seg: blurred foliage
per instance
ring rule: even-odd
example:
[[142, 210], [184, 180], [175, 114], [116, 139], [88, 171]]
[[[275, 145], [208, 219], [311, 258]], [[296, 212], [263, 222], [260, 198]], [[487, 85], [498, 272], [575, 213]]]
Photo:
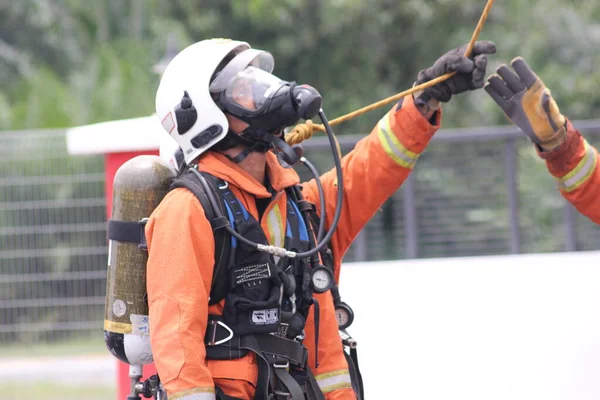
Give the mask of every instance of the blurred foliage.
[[[410, 0], [402, 2], [387, 0], [370, 0], [367, 8], [363, 0], [229, 0], [94, 0], [25, 0], [0, 4], [0, 105], [0, 129], [60, 127], [149, 114], [153, 112], [153, 98], [159, 77], [152, 72], [152, 66], [162, 58], [169, 37], [180, 49], [196, 41], [212, 37], [227, 37], [248, 41], [252, 46], [273, 52], [276, 60], [276, 73], [283, 78], [313, 85], [323, 93], [327, 114], [332, 118], [398, 92], [411, 86], [419, 70], [428, 66], [441, 54], [468, 41], [485, 4], [485, 0]], [[524, 56], [554, 92], [563, 110], [574, 119], [595, 117], [600, 109], [600, 97], [594, 95], [600, 88], [600, 70], [595, 67], [600, 60], [600, 16], [594, 0], [541, 0], [533, 1], [507, 0], [495, 4], [481, 38], [497, 42], [498, 54], [490, 58], [490, 69], [519, 55]], [[504, 117], [482, 91], [469, 95], [462, 95], [448, 105], [444, 126], [474, 126], [504, 123]], [[367, 132], [384, 111], [374, 112], [338, 128], [341, 133]]]

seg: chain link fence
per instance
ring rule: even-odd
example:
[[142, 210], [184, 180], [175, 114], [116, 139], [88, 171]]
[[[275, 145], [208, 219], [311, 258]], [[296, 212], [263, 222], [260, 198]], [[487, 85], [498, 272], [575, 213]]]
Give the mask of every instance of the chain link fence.
[[[528, 141], [511, 126], [462, 130], [445, 130], [438, 132], [408, 180], [381, 208], [358, 237], [345, 257], [346, 262], [352, 261], [588, 250], [600, 250], [600, 227], [580, 215], [559, 196], [554, 181]], [[67, 154], [65, 132], [60, 130], [0, 132], [0, 344], [50, 342], [99, 334], [102, 330], [107, 259], [104, 160], [101, 156], [72, 157]], [[306, 156], [323, 172], [332, 166], [326, 138], [313, 138], [304, 145]], [[576, 123], [590, 143], [600, 146], [600, 120]], [[343, 151], [348, 152], [363, 135], [339, 137]], [[306, 170], [298, 169], [302, 179], [310, 178]]]

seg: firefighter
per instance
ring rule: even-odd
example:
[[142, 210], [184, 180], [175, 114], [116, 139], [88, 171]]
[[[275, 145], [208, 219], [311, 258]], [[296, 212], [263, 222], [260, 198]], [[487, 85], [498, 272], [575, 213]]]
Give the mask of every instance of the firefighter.
[[[157, 371], [170, 399], [204, 400], [223, 399], [353, 399], [357, 397], [339, 334], [335, 313], [336, 301], [331, 291], [317, 290], [328, 277], [319, 262], [326, 264], [327, 253], [331, 256], [332, 279], [338, 280], [342, 258], [363, 226], [406, 179], [441, 123], [441, 104], [457, 94], [483, 87], [488, 54], [495, 53], [495, 44], [485, 41], [477, 42], [471, 57], [463, 57], [465, 47], [449, 51], [417, 76], [420, 84], [449, 72], [458, 72], [450, 80], [402, 100], [386, 113], [371, 133], [341, 160], [341, 166], [299, 186], [299, 177], [286, 161], [294, 159], [283, 139], [283, 129], [299, 120], [322, 112], [319, 93], [311, 87], [282, 80], [273, 75], [273, 56], [267, 52], [251, 48], [246, 42], [215, 38], [196, 43], [176, 55], [163, 74], [156, 96], [156, 110], [163, 126], [181, 147], [188, 183], [169, 192], [150, 216], [145, 229], [148, 247], [147, 284], [152, 349]], [[302, 216], [312, 209], [325, 223], [331, 253], [321, 252], [318, 259], [295, 256], [318, 247], [317, 225]], [[207, 194], [216, 215], [199, 201], [201, 193]], [[227, 240], [215, 239], [225, 225], [228, 230]], [[305, 281], [306, 271], [313, 271], [311, 285]]]
[[539, 156], [546, 161], [547, 170], [557, 179], [559, 191], [563, 197], [574, 205], [578, 211], [600, 225], [600, 164], [598, 160], [598, 153], [560, 111], [549, 90], [542, 81], [520, 56], [510, 62], [514, 72], [504, 63], [487, 79], [485, 90], [501, 108], [508, 118], [524, 132], [534, 144]]

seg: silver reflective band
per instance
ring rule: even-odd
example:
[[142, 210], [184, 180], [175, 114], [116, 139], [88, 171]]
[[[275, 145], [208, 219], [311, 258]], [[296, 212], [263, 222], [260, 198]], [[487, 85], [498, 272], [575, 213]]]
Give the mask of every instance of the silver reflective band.
[[391, 128], [389, 124], [389, 114], [385, 114], [387, 115], [379, 121], [378, 128], [378, 136], [385, 151], [395, 162], [404, 167], [411, 169], [415, 164], [419, 158], [419, 154], [412, 152], [404, 147], [391, 131]]
[[560, 189], [569, 192], [575, 190], [585, 182], [592, 174], [595, 169], [597, 161], [597, 157], [596, 152], [592, 146], [590, 146], [584, 139], [585, 155], [573, 170], [561, 178], [559, 178], [558, 185]]
[[335, 390], [347, 388], [352, 388], [350, 375], [348, 370], [338, 370], [327, 373], [316, 375], [315, 377], [320, 388], [323, 393], [327, 393]]
[[[185, 397], [178, 397], [175, 399], [184, 400], [216, 400], [215, 394], [213, 393], [194, 393], [194, 394], [183, 396]], [[169, 400], [173, 399], [169, 396]]]
[[186, 390], [182, 392], [175, 393], [168, 396], [168, 400], [216, 400], [214, 389], [213, 387], [207, 388], [197, 388]]

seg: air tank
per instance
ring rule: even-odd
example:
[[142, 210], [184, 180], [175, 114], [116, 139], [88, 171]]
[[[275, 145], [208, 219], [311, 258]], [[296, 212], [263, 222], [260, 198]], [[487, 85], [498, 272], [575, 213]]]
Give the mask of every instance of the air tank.
[[[104, 326], [104, 338], [108, 349], [116, 358], [130, 365], [141, 365], [153, 363], [153, 358], [150, 343], [149, 318], [146, 290], [146, 263], [149, 255], [142, 244], [124, 240], [109, 240], [108, 271], [107, 279]], [[175, 169], [159, 156], [142, 155], [125, 162], [116, 172], [113, 185], [112, 220], [133, 223], [128, 226], [137, 230], [137, 223], [141, 233], [147, 219], [169, 190], [170, 185], [177, 174]]]

